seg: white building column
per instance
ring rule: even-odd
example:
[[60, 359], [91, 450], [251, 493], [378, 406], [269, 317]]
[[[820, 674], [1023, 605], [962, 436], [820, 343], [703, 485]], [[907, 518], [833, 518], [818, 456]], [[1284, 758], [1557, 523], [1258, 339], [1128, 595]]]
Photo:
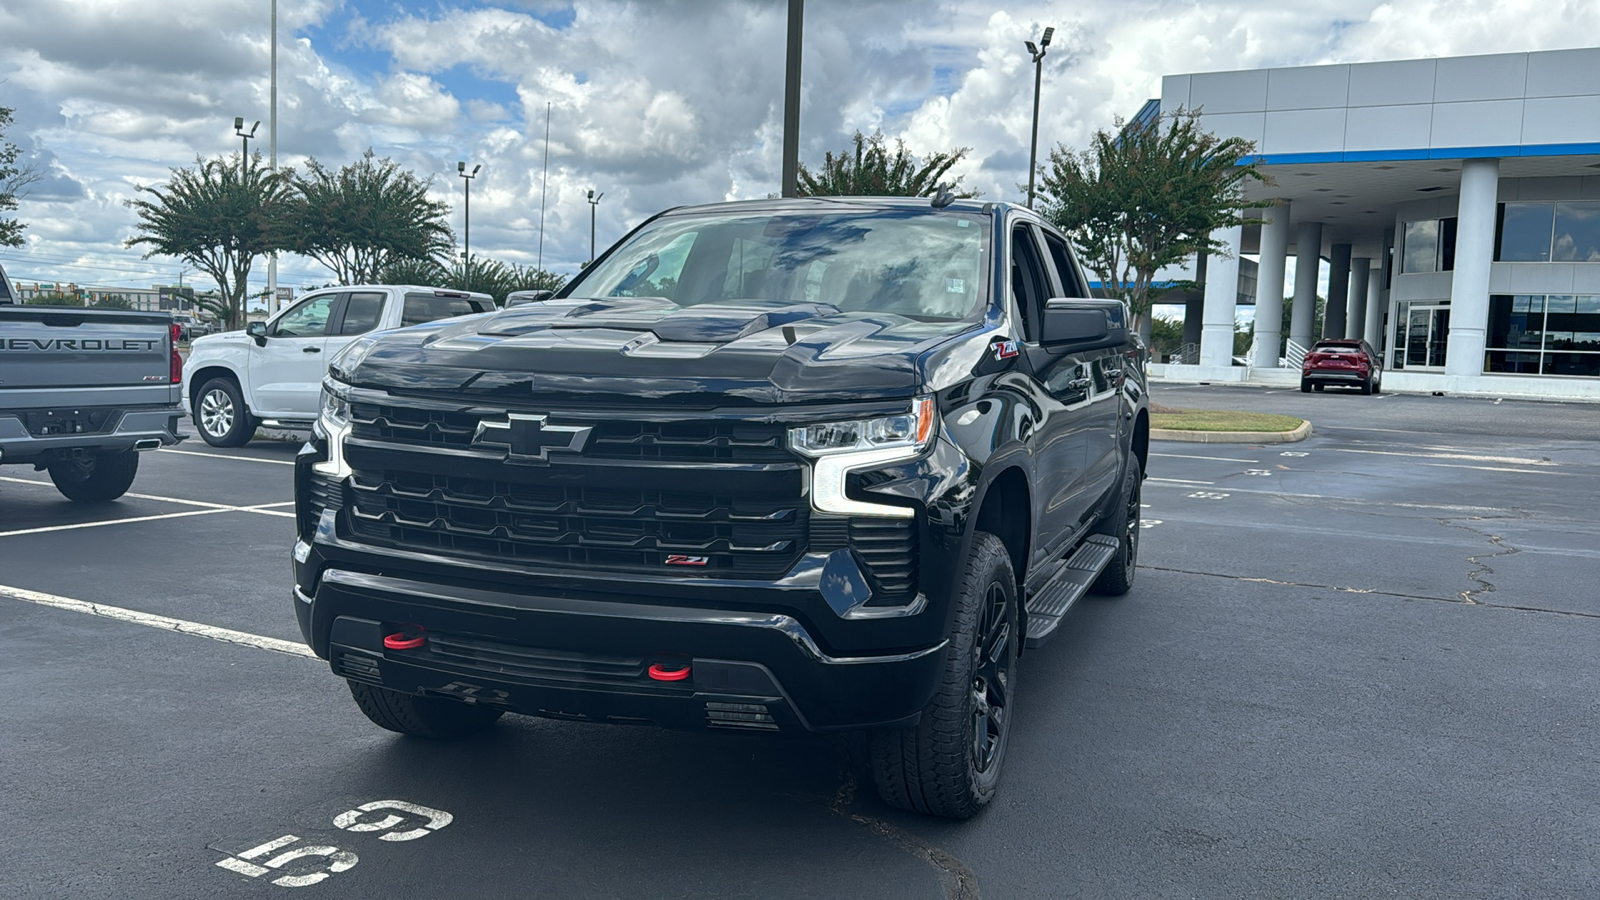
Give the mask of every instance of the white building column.
[[1383, 345], [1382, 330], [1385, 308], [1383, 297], [1384, 270], [1381, 265], [1375, 265], [1368, 271], [1367, 304], [1364, 328], [1361, 336], [1372, 347], [1381, 351]]
[[1213, 231], [1212, 237], [1226, 247], [1227, 256], [1209, 256], [1204, 291], [1200, 361], [1201, 366], [1232, 367], [1235, 315], [1239, 286], [1239, 255], [1242, 245], [1242, 225]]
[[1483, 373], [1489, 298], [1489, 282], [1497, 208], [1499, 159], [1469, 159], [1462, 162], [1454, 270], [1451, 291], [1450, 327], [1446, 361], [1446, 374], [1453, 376], [1477, 376]]
[[1259, 368], [1278, 368], [1282, 338], [1282, 307], [1284, 295], [1287, 250], [1289, 235], [1290, 203], [1286, 201], [1260, 211], [1258, 216], [1262, 219], [1253, 348], [1251, 364]]
[[1361, 339], [1364, 333], [1370, 276], [1371, 258], [1356, 258], [1351, 260], [1351, 269], [1349, 279], [1349, 293], [1348, 316], [1343, 337], [1350, 339]]
[[1315, 222], [1303, 222], [1298, 225], [1296, 241], [1297, 267], [1294, 296], [1291, 311], [1290, 339], [1303, 348], [1309, 348], [1314, 340], [1313, 330], [1319, 273], [1322, 224]]
[[1330, 251], [1330, 275], [1322, 338], [1343, 338], [1347, 319], [1352, 246], [1348, 243], [1332, 244]]

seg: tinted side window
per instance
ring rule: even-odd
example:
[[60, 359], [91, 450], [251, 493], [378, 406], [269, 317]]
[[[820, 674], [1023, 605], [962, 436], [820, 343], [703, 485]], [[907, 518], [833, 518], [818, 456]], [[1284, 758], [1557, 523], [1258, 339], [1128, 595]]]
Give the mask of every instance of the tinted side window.
[[1019, 226], [1012, 230], [1011, 245], [1011, 293], [1022, 318], [1025, 340], [1038, 341], [1043, 306], [1048, 294], [1048, 284], [1037, 247], [1030, 234], [1030, 228]]
[[1047, 230], [1044, 234], [1051, 260], [1059, 277], [1059, 282], [1066, 297], [1089, 297], [1087, 286], [1081, 283], [1069, 249], [1065, 241]]
[[402, 327], [426, 323], [446, 318], [490, 311], [492, 304], [488, 301], [472, 298], [415, 294], [405, 296], [401, 322]]
[[339, 333], [343, 335], [363, 334], [378, 327], [380, 320], [386, 295], [380, 292], [356, 292], [348, 296]]
[[337, 294], [326, 294], [306, 299], [283, 315], [276, 323], [271, 333], [275, 336], [321, 337], [326, 335], [329, 320]]

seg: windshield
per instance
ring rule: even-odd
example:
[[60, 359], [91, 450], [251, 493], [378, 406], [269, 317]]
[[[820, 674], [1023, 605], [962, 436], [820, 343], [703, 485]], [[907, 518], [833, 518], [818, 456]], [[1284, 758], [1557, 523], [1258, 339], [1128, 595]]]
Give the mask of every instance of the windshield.
[[983, 297], [988, 247], [987, 218], [979, 214], [929, 209], [786, 212], [732, 217], [725, 213], [663, 218], [647, 227], [581, 277], [567, 296], [579, 298], [661, 297], [683, 307], [751, 300], [828, 304], [846, 312], [882, 312], [935, 321], [960, 320], [972, 314]]

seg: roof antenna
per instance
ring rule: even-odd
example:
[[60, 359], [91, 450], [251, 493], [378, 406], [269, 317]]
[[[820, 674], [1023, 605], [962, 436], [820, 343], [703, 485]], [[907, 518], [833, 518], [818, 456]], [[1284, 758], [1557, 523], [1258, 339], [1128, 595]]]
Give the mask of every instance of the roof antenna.
[[931, 202], [931, 206], [936, 209], [942, 209], [947, 207], [957, 199], [953, 191], [954, 183], [942, 183], [936, 186], [935, 194]]

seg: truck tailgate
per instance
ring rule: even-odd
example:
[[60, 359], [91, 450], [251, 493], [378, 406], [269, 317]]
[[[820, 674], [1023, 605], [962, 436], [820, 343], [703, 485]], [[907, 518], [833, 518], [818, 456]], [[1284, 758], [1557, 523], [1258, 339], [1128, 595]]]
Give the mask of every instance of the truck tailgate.
[[171, 314], [26, 306], [0, 308], [0, 410], [67, 406], [153, 406], [174, 403], [181, 388], [171, 383]]

